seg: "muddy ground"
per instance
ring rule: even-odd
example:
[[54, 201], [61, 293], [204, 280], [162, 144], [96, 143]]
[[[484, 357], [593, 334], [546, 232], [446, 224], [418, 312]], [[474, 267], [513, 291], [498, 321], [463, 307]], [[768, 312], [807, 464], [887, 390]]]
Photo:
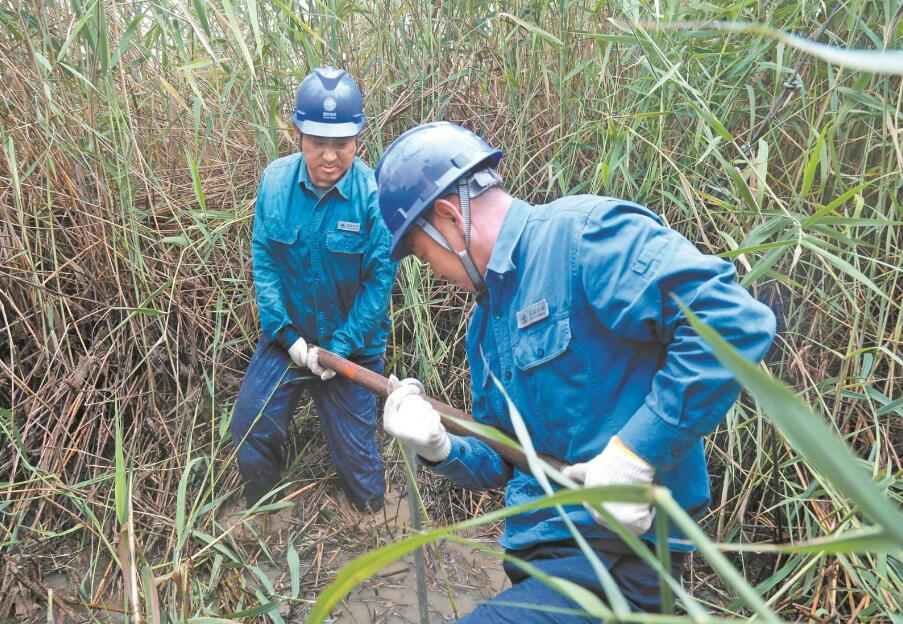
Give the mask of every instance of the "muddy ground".
[[[446, 540], [442, 540], [426, 550], [425, 554], [430, 622], [448, 622], [472, 611], [482, 600], [494, 596], [510, 585], [502, 569], [500, 560], [475, 546]], [[335, 622], [360, 624], [369, 622], [402, 623], [420, 623], [413, 554], [380, 571], [377, 575], [359, 585], [334, 612]], [[401, 537], [410, 530], [410, 517], [407, 498], [395, 496], [391, 501], [395, 508], [388, 521], [380, 523], [379, 531], [386, 531], [387, 536]], [[467, 537], [485, 546], [497, 548], [494, 537], [472, 532]], [[343, 553], [342, 559], [351, 559]], [[304, 621], [302, 617], [294, 621]]]
[[[247, 565], [243, 572], [222, 573], [213, 586], [222, 602], [248, 609], [270, 584], [277, 595], [288, 598], [273, 615], [276, 622], [299, 624], [305, 621], [314, 601], [334, 579], [340, 568], [362, 554], [411, 534], [410, 508], [402, 485], [391, 488], [383, 511], [368, 515], [355, 512], [340, 493], [325, 480], [305, 486], [286, 509], [239, 522], [229, 516], [235, 506], [219, 511], [216, 525], [230, 534], [221, 541]], [[17, 561], [17, 576], [34, 578], [34, 591], [23, 591], [17, 604], [15, 622], [78, 622], [117, 623], [129, 621], [123, 611], [121, 576], [114, 560], [73, 542], [40, 561]], [[451, 622], [473, 610], [478, 603], [510, 586], [497, 557], [469, 544], [443, 540], [426, 549], [425, 555], [430, 623]], [[420, 623], [413, 553], [359, 584], [333, 611], [330, 623]], [[474, 530], [463, 536], [486, 547], [497, 549], [498, 526], [490, 526], [484, 531]], [[300, 596], [291, 600], [291, 573], [288, 554], [290, 545], [299, 554]], [[92, 596], [90, 609], [73, 599], [79, 594]], [[56, 605], [49, 619], [46, 596], [54, 595]], [[209, 579], [197, 578], [200, 583], [209, 585]], [[196, 613], [196, 604], [186, 614]], [[229, 612], [218, 610], [220, 618]]]
[[[389, 492], [384, 510], [380, 513], [366, 516], [353, 511], [344, 499], [331, 492], [323, 495], [324, 528], [334, 534], [335, 540], [318, 550], [315, 556], [303, 563], [309, 583], [306, 588], [302, 582], [303, 593], [314, 600], [319, 591], [309, 591], [310, 586], [322, 590], [342, 566], [372, 549], [395, 541], [411, 533], [410, 502], [401, 487]], [[474, 545], [442, 540], [425, 550], [425, 573], [427, 581], [430, 622], [449, 622], [470, 612], [483, 600], [495, 595], [510, 585], [502, 569], [499, 558]], [[356, 587], [333, 612], [333, 623], [371, 623], [414, 624], [420, 623], [413, 553], [385, 568]], [[473, 531], [463, 536], [482, 546], [497, 549], [497, 526], [485, 532]], [[284, 610], [286, 623], [303, 623], [310, 609], [309, 604], [300, 603]], [[290, 582], [288, 570], [277, 568], [274, 583], [277, 587]], [[291, 535], [291, 529], [286, 526], [282, 535]]]

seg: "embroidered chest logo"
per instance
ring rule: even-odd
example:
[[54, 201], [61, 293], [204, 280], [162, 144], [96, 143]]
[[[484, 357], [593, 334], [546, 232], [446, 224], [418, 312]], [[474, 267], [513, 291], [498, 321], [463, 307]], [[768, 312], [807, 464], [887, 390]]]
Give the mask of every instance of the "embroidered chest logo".
[[356, 222], [338, 221], [337, 228], [340, 231], [352, 232], [356, 233], [360, 232], [360, 223]]
[[518, 328], [522, 329], [531, 325], [549, 316], [549, 309], [547, 300], [543, 299], [538, 302], [534, 303], [519, 311], [516, 314]]
[[334, 112], [337, 106], [337, 103], [335, 99], [331, 97], [326, 97], [323, 102], [323, 119], [336, 119], [336, 113]]

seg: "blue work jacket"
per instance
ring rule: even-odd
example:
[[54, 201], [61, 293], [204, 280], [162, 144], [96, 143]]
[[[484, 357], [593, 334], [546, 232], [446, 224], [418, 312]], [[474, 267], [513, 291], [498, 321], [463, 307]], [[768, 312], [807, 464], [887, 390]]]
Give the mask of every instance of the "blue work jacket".
[[300, 152], [271, 162], [264, 171], [257, 198], [253, 225], [252, 252], [255, 289], [262, 330], [267, 339], [278, 342], [287, 349], [300, 337], [344, 357], [384, 353], [389, 328], [387, 309], [397, 265], [389, 260], [391, 237], [379, 212], [376, 184], [372, 169], [357, 157], [343, 178], [319, 198]]
[[[474, 417], [480, 422], [513, 431], [505, 400], [491, 379], [490, 370], [497, 377], [524, 420], [536, 450], [570, 463], [585, 462], [600, 453], [615, 434], [626, 446], [655, 467], [655, 482], [668, 487], [685, 510], [698, 519], [710, 501], [709, 482], [701, 438], [716, 427], [738, 396], [739, 387], [730, 371], [720, 364], [706, 343], [695, 333], [671, 296], [672, 292], [751, 361], [759, 361], [771, 345], [775, 331], [775, 315], [736, 282], [733, 264], [702, 252], [648, 210], [634, 203], [584, 194], [537, 206], [514, 200], [500, 230], [485, 276], [489, 294], [474, 311], [467, 333], [466, 348], [470, 366]], [[488, 445], [472, 437], [453, 436], [450, 457], [432, 468], [466, 488], [481, 490], [504, 486], [507, 506], [521, 505], [544, 495], [531, 473], [513, 469]], [[570, 537], [570, 532], [553, 507], [508, 518], [500, 544], [513, 550]], [[596, 523], [582, 506], [568, 506], [566, 512], [587, 538], [611, 538], [614, 534]], [[668, 546], [673, 550], [693, 550], [672, 525]], [[654, 542], [652, 531], [640, 537]]]

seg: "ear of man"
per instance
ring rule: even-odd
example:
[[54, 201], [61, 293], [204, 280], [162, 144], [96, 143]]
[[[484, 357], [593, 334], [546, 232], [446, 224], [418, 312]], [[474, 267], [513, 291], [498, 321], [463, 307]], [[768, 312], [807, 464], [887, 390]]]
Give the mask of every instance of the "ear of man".
[[455, 223], [463, 220], [457, 195], [450, 195], [445, 197], [435, 200], [433, 207], [435, 216]]
[[434, 201], [433, 208], [430, 220], [433, 224], [447, 239], [453, 247], [457, 248], [462, 246], [464, 241], [464, 223], [457, 195], [450, 195]]

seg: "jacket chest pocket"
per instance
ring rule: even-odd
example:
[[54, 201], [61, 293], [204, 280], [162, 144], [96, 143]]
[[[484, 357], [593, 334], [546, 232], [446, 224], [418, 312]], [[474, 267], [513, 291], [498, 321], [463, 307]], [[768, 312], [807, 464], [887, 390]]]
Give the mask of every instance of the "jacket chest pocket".
[[571, 342], [570, 318], [551, 319], [538, 326], [519, 331], [513, 346], [514, 363], [520, 372], [519, 392], [521, 399], [529, 402], [530, 418], [523, 412], [528, 427], [534, 432], [542, 432], [541, 440], [534, 436], [534, 445], [545, 452], [560, 453], [564, 432], [562, 414], [576, 397], [570, 396], [571, 390], [568, 386], [568, 380], [573, 373], [572, 369], [575, 365], [575, 358], [569, 346]]
[[349, 233], [338, 231], [332, 231], [327, 233], [325, 244], [327, 251], [323, 259], [325, 264], [330, 264], [337, 281], [344, 284], [346, 288], [353, 286], [354, 293], [346, 291], [345, 296], [353, 297], [360, 280], [362, 255], [366, 247], [366, 239], [361, 233]]
[[363, 254], [366, 244], [366, 239], [361, 233], [348, 233], [340, 231], [332, 231], [327, 234], [326, 239], [326, 246], [329, 251], [336, 254]]
[[514, 359], [518, 368], [524, 371], [528, 371], [555, 358], [563, 353], [567, 348], [571, 338], [571, 334], [569, 318], [564, 318], [548, 322], [538, 327], [522, 330], [516, 341], [514, 348]]
[[300, 226], [291, 224], [279, 220], [263, 218], [263, 233], [269, 244], [271, 256], [281, 265], [280, 270], [288, 269], [288, 273], [299, 268], [304, 268], [304, 257], [299, 240]]
[[286, 245], [290, 245], [296, 242], [300, 228], [300, 226], [286, 223], [278, 220], [265, 218], [263, 219], [264, 233], [268, 240]]

